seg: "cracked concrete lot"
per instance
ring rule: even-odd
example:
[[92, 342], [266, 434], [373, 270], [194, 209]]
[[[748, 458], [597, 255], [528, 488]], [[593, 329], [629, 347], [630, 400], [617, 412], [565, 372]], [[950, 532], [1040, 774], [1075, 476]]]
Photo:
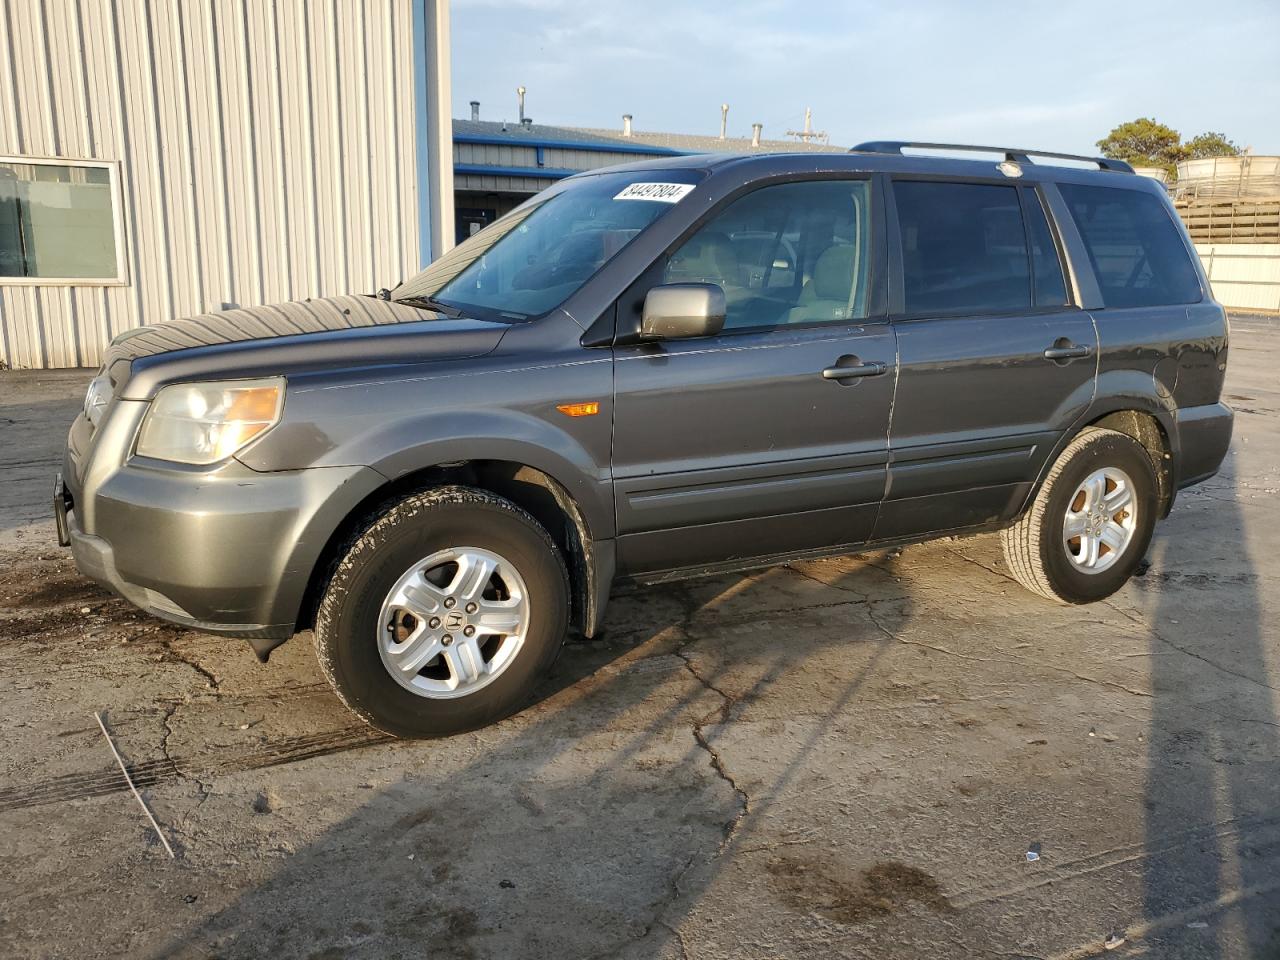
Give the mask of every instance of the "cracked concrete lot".
[[[605, 639], [568, 644], [538, 702], [508, 722], [446, 741], [396, 744], [353, 721], [323, 683], [305, 634], [258, 666], [244, 643], [177, 629], [147, 617], [81, 580], [54, 541], [46, 505], [62, 438], [86, 382], [85, 373], [0, 373], [0, 955], [18, 957], [713, 958], [1082, 957], [1103, 954], [1108, 936], [1125, 938], [1108, 956], [1243, 958], [1280, 956], [1280, 435], [1280, 322], [1236, 317], [1227, 397], [1238, 413], [1235, 443], [1222, 475], [1184, 494], [1152, 544], [1149, 570], [1106, 604], [1064, 609], [1031, 596], [1008, 579], [994, 538], [982, 537], [652, 588], [622, 587], [610, 608]], [[178, 857], [170, 861], [126, 787], [92, 714], [99, 710]]]

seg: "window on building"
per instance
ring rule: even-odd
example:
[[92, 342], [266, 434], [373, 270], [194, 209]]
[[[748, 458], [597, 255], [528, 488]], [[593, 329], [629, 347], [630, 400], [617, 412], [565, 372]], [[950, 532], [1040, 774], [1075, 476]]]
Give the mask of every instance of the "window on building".
[[1059, 188], [1076, 222], [1101, 289], [1104, 305], [1108, 307], [1129, 307], [1193, 303], [1201, 299], [1200, 283], [1179, 229], [1160, 198], [1144, 191], [1118, 188], [1060, 184]]
[[1031, 276], [1026, 237], [1017, 190], [1011, 186], [940, 182], [897, 181], [893, 186], [901, 233], [906, 313], [915, 315], [998, 312], [1030, 308], [1032, 304]]
[[0, 157], [0, 281], [122, 282], [123, 275], [117, 167], [107, 162], [76, 162]]
[[870, 182], [863, 180], [825, 180], [787, 183], [762, 188], [739, 198], [704, 224], [667, 259], [662, 283], [713, 282], [726, 291], [726, 331], [842, 321], [866, 317], [870, 253]]

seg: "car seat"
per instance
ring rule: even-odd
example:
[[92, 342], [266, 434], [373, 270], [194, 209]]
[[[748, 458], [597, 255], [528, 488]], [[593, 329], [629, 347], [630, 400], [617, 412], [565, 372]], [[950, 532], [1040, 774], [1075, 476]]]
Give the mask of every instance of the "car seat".
[[853, 244], [842, 243], [829, 247], [817, 258], [811, 276], [804, 284], [795, 306], [788, 311], [787, 323], [806, 323], [844, 319], [849, 316], [856, 248]]

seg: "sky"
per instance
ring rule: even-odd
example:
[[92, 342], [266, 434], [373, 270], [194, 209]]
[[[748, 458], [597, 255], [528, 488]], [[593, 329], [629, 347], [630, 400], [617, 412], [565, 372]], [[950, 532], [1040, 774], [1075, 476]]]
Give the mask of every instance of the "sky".
[[873, 139], [967, 142], [1085, 153], [1117, 123], [1149, 115], [1181, 132], [1184, 139], [1212, 129], [1261, 154], [1280, 154], [1280, 0], [1058, 2], [966, 0], [784, 2], [780, 0], [452, 0], [453, 116], [469, 117], [469, 100], [481, 100], [481, 119], [516, 120], [516, 86], [528, 88], [526, 113], [541, 124], [620, 128], [623, 113], [633, 113], [635, 129], [717, 135], [721, 103], [729, 103], [729, 134], [750, 137], [752, 122], [764, 123], [764, 137], [777, 140], [803, 125], [805, 106], [812, 107], [814, 127], [842, 146]]

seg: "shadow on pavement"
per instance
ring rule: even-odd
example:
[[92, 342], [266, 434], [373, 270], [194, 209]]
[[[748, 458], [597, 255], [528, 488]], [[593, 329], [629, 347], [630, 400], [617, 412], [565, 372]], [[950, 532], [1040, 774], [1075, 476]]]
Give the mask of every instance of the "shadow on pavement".
[[[1267, 620], [1259, 593], [1258, 567], [1250, 553], [1261, 548], [1259, 528], [1246, 526], [1241, 491], [1234, 478], [1221, 477], [1214, 494], [1184, 492], [1182, 497], [1211, 496], [1217, 503], [1196, 513], [1216, 527], [1216, 537], [1182, 536], [1157, 540], [1152, 551], [1155, 602], [1150, 605], [1153, 700], [1148, 753], [1144, 890], [1145, 940], [1157, 956], [1234, 957], [1245, 943], [1251, 957], [1280, 957], [1280, 914], [1268, 917], [1267, 902], [1280, 906], [1280, 873], [1280, 728], [1274, 706], [1276, 691], [1267, 661], [1268, 635], [1274, 647], [1276, 626]], [[1196, 542], [1219, 544], [1224, 556], [1196, 556]]]
[[[857, 653], [832, 660], [848, 667], [812, 707], [830, 719], [851, 701], [891, 640], [862, 609], [870, 592], [890, 593], [907, 619], [912, 605], [891, 577], [870, 562], [825, 584], [786, 569], [623, 591], [610, 607], [610, 633], [602, 642], [569, 644], [537, 705], [512, 720], [473, 735], [482, 745], [454, 770], [425, 771], [382, 790], [348, 818], [290, 857], [282, 870], [201, 926], [151, 954], [156, 957], [360, 956], [539, 957], [613, 956], [625, 950], [653, 957], [672, 949], [673, 932], [663, 915], [684, 893], [680, 881], [696, 870], [699, 890], [728, 861], [757, 811], [721, 764], [716, 747], [720, 725], [792, 670], [797, 654], [816, 655], [833, 644]], [[773, 642], [812, 602], [770, 609], [782, 578], [850, 606], [848, 631], [808, 631], [784, 644]], [[698, 618], [711, 613], [726, 631], [716, 661], [733, 665], [740, 685], [745, 663], [755, 680], [736, 695], [722, 688], [724, 667], [705, 670], [697, 648]], [[812, 737], [792, 750], [762, 793], [777, 794], [803, 766], [815, 745]], [[405, 748], [430, 757], [431, 743]], [[334, 876], [359, 878], [348, 886], [333, 881]]]

